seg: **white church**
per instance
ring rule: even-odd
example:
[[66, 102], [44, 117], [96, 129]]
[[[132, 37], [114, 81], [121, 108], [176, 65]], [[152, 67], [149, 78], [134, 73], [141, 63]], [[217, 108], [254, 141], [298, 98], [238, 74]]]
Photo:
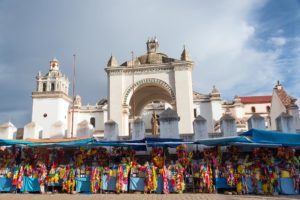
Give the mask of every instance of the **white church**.
[[[202, 138], [235, 135], [251, 128], [255, 128], [295, 133], [300, 133], [299, 109], [296, 103], [296, 99], [288, 95], [284, 88], [279, 82], [270, 90], [270, 94], [265, 96], [235, 96], [232, 101], [224, 101], [219, 90], [214, 86], [209, 94], [198, 93], [193, 90], [192, 75], [194, 64], [187, 50], [183, 50], [179, 59], [169, 57], [163, 53], [159, 53], [159, 41], [155, 38], [147, 41], [147, 50], [145, 54], [119, 64], [115, 57], [111, 56], [105, 69], [107, 77], [107, 99], [102, 99], [94, 105], [81, 105], [81, 96], [72, 97], [69, 93], [70, 82], [66, 76], [62, 73], [63, 69], [57, 59], [50, 60], [49, 73], [43, 75], [39, 72], [36, 77], [36, 89], [32, 93], [32, 119], [23, 129], [23, 139], [46, 139], [80, 137], [97, 137], [114, 140], [123, 139], [138, 139], [153, 135], [153, 126], [151, 122], [153, 114], [157, 115], [160, 123], [156, 137], [172, 137], [175, 133], [179, 137], [192, 137], [197, 134]], [[0, 139], [15, 139], [17, 129], [11, 122], [0, 125]]]

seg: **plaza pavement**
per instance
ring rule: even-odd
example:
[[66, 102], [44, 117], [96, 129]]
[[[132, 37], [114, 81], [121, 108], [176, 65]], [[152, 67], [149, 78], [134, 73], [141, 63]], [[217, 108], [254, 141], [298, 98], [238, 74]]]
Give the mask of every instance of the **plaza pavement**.
[[7, 200], [139, 200], [143, 199], [148, 200], [257, 200], [255, 199], [262, 200], [287, 200], [300, 199], [300, 195], [284, 196], [267, 196], [245, 195], [233, 195], [211, 194], [171, 194], [167, 195], [149, 194], [89, 194], [91, 195], [83, 194], [72, 194], [74, 195], [66, 194], [12, 194], [2, 193], [0, 195], [0, 199]]

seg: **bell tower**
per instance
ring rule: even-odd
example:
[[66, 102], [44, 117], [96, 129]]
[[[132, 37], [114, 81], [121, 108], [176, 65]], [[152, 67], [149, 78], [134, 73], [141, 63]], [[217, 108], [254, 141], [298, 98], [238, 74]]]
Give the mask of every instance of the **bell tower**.
[[[72, 101], [68, 95], [69, 89], [69, 81], [67, 77], [60, 71], [59, 66], [59, 61], [55, 58], [50, 61], [50, 67], [48, 73], [42, 75], [40, 71], [36, 77], [36, 90], [32, 94], [32, 122], [34, 122], [41, 126], [43, 130], [42, 138], [58, 138], [65, 137], [67, 132], [68, 122], [68, 113], [70, 105]], [[53, 135], [53, 126], [59, 124], [65, 127], [65, 135]]]
[[155, 38], [148, 39], [147, 44], [146, 42], [147, 46], [147, 51], [148, 55], [150, 53], [157, 53], [158, 51], [159, 45], [158, 40], [155, 36]]

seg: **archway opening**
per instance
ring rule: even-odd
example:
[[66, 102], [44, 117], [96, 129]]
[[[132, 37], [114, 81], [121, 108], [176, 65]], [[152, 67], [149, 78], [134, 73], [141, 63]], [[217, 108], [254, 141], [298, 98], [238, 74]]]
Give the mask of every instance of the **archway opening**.
[[[170, 107], [170, 108], [175, 109], [174, 104], [172, 97], [168, 91], [163, 88], [156, 85], [148, 85], [137, 88], [136, 90], [132, 96], [130, 100], [129, 107], [130, 105], [129, 113], [130, 111], [129, 118], [129, 123], [131, 124], [133, 121], [134, 116], [136, 117], [134, 118], [140, 117], [144, 122], [145, 123], [146, 135], [150, 135], [152, 131], [152, 126], [151, 122], [153, 112], [157, 115], [158, 115], [166, 109]], [[129, 126], [131, 132], [132, 125], [130, 125]]]

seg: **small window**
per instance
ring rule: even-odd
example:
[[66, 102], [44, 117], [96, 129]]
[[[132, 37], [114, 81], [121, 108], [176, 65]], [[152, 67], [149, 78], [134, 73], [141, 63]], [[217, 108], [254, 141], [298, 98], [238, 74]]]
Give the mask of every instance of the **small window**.
[[47, 87], [46, 83], [43, 83], [43, 90], [45, 93], [46, 89], [46, 85]]
[[44, 113], [43, 116], [45, 119], [47, 117], [47, 113]]
[[197, 116], [197, 109], [194, 109], [194, 118], [198, 117]]
[[256, 109], [253, 105], [251, 108], [252, 113], [255, 113], [256, 111]]
[[54, 91], [55, 89], [55, 84], [53, 82], [51, 85], [51, 91]]
[[95, 118], [93, 117], [91, 118], [90, 119], [90, 123], [95, 129]]
[[266, 109], [269, 114], [271, 110], [270, 106], [267, 106]]

